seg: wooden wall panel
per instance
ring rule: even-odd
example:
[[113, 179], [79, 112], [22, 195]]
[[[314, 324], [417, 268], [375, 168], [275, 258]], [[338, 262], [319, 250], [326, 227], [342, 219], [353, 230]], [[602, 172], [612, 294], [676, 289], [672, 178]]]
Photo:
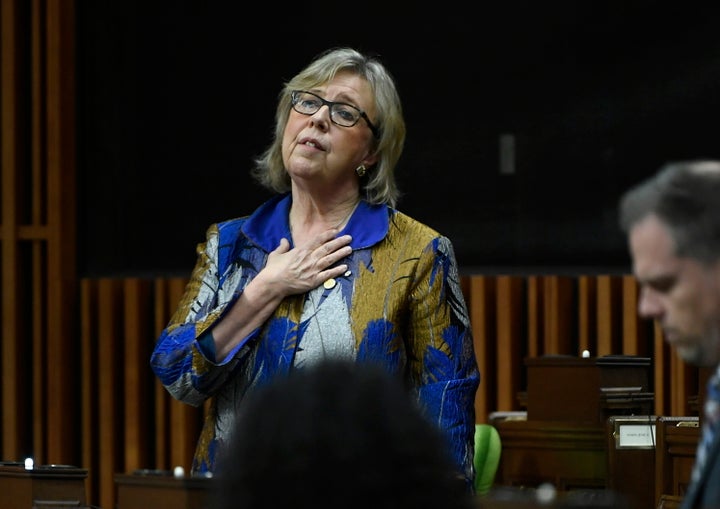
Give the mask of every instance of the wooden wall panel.
[[[47, 250], [45, 244], [41, 241], [33, 241], [31, 247], [31, 287], [32, 296], [30, 300], [31, 304], [31, 324], [25, 323], [24, 327], [30, 326], [32, 338], [32, 366], [28, 371], [33, 373], [33, 377], [37, 382], [33, 384], [33, 390], [30, 409], [30, 413], [34, 416], [33, 420], [31, 441], [36, 451], [44, 451], [46, 447], [47, 436], [45, 432], [46, 412], [47, 389], [44, 376], [46, 369], [45, 342], [46, 342], [48, 322], [45, 318], [48, 312], [47, 303], [47, 293], [45, 285], [47, 278]], [[44, 456], [40, 455], [37, 459], [42, 460]], [[26, 455], [30, 455], [30, 451], [27, 451]]]
[[593, 351], [593, 355], [600, 356], [623, 353], [620, 347], [620, 337], [618, 333], [620, 326], [620, 321], [619, 312], [615, 303], [620, 301], [618, 299], [619, 290], [618, 286], [619, 282], [617, 277], [608, 275], [601, 275], [596, 278], [597, 294], [596, 310], [597, 336], [596, 340], [597, 342], [596, 350]]
[[639, 286], [633, 275], [623, 275], [621, 279], [621, 307], [620, 311], [622, 319], [622, 351], [629, 355], [647, 356], [651, 348], [648, 342], [648, 337], [647, 332], [649, 325], [648, 320], [642, 319], [637, 313], [639, 294]]
[[572, 350], [572, 336], [576, 315], [572, 313], [571, 305], [573, 300], [573, 281], [567, 276], [553, 276], [543, 276], [544, 300], [544, 320], [545, 324], [543, 340], [544, 354], [556, 354], [567, 353]]
[[108, 473], [122, 471], [122, 464], [124, 444], [122, 427], [125, 392], [122, 367], [122, 345], [124, 330], [122, 307], [123, 297], [122, 292], [123, 288], [122, 281], [113, 279], [103, 279], [98, 282], [98, 327], [92, 341], [97, 345], [97, 357], [94, 361], [98, 366], [97, 379], [98, 387], [98, 443], [93, 445], [98, 449], [99, 456], [97, 466], [99, 477], [98, 495], [101, 507], [112, 507], [114, 496], [114, 480]]
[[544, 295], [543, 278], [539, 276], [529, 276], [526, 281], [527, 303], [527, 342], [526, 355], [530, 357], [535, 357], [542, 354], [544, 350], [542, 343], [543, 333], [545, 327], [544, 318]]
[[689, 366], [674, 352], [669, 353], [671, 361], [671, 378], [673, 386], [669, 390], [671, 397], [671, 415], [687, 415], [690, 404], [690, 399], [691, 395], [697, 395], [699, 391], [698, 386], [698, 370]]
[[115, 474], [131, 472], [137, 469], [156, 469], [169, 470], [178, 465], [190, 472], [191, 460], [205, 408], [195, 408], [174, 401], [158, 383], [150, 367], [150, 355], [159, 331], [164, 327], [178, 302], [187, 280], [183, 279], [100, 278], [82, 280], [80, 285], [81, 377], [82, 466], [88, 469], [88, 500], [103, 507], [115, 507]]
[[152, 288], [150, 281], [130, 277], [124, 281], [123, 295], [124, 299], [124, 326], [125, 332], [122, 342], [124, 349], [124, 359], [125, 417], [124, 430], [125, 435], [124, 470], [129, 471], [142, 468], [151, 463], [151, 437], [148, 433], [153, 400], [152, 396], [153, 378], [149, 363], [153, 334], [152, 320], [150, 320], [152, 308], [151, 304]]
[[98, 326], [98, 314], [97, 281], [85, 279], [80, 282], [80, 333], [81, 337], [80, 360], [81, 367], [80, 372], [81, 381], [80, 398], [81, 411], [80, 415], [81, 447], [82, 451], [79, 465], [88, 469], [87, 492], [87, 500], [98, 501], [98, 487], [100, 475], [99, 468], [99, 454], [97, 426], [98, 404], [98, 384], [93, 382], [98, 380], [97, 344], [94, 340]]
[[2, 281], [2, 358], [3, 378], [2, 401], [2, 459], [19, 461], [31, 455], [37, 463], [77, 463], [79, 459], [79, 359], [76, 257], [75, 109], [75, 33], [73, 1], [7, 0], [0, 3], [0, 115], [0, 244], [0, 277]]
[[597, 291], [596, 278], [592, 276], [581, 276], [577, 277], [578, 285], [578, 294], [577, 298], [578, 310], [578, 349], [581, 353], [586, 350], [592, 354], [596, 354], [593, 349], [595, 343], [597, 327], [597, 317], [596, 313], [597, 299]]
[[[476, 402], [482, 403], [476, 407], [478, 422], [486, 422], [488, 411], [522, 410], [522, 396], [526, 388], [524, 361], [526, 357], [551, 354], [578, 355], [586, 348], [593, 356], [618, 354], [650, 357], [653, 364], [652, 383], [656, 398], [655, 410], [658, 415], [667, 414], [692, 415], [699, 390], [697, 369], [683, 364], [664, 342], [651, 321], [640, 318], [637, 314], [638, 286], [631, 275], [597, 275], [559, 276], [548, 275], [510, 276], [468, 275], [466, 285], [470, 288], [489, 288], [495, 279], [497, 322], [492, 324], [486, 310], [492, 306], [487, 300], [492, 294], [482, 289], [483, 299], [469, 299], [471, 320], [482, 320], [480, 331], [496, 330], [497, 365], [490, 368], [492, 376], [483, 376]], [[491, 349], [492, 336], [485, 335], [480, 346], [482, 356]], [[487, 401], [497, 401], [496, 408], [487, 408]], [[478, 361], [482, 371], [486, 369], [485, 361]], [[473, 309], [481, 300], [483, 310]]]
[[[482, 391], [487, 393], [488, 389], [496, 393], [497, 406], [496, 410], [511, 410], [517, 406], [518, 389], [521, 384], [524, 370], [522, 362], [525, 352], [521, 339], [524, 325], [523, 314], [523, 297], [524, 283], [522, 278], [517, 276], [497, 276], [497, 354], [496, 379], [498, 384], [494, 387], [488, 383], [482, 384]], [[481, 414], [482, 422], [486, 422], [487, 417]]]
[[[494, 278], [479, 276], [471, 279], [466, 277], [465, 291], [472, 327], [475, 352], [481, 375], [481, 384], [498, 384], [497, 361], [495, 288]], [[477, 391], [475, 403], [476, 414], [485, 415], [497, 407], [497, 395], [488, 391]]]
[[670, 394], [671, 390], [668, 382], [673, 376], [670, 366], [671, 362], [670, 360], [671, 354], [664, 341], [660, 327], [656, 324], [653, 325], [653, 336], [654, 354], [653, 358], [654, 374], [655, 403], [656, 415], [673, 415], [670, 403], [671, 396]]
[[3, 412], [0, 427], [2, 434], [2, 451], [5, 457], [17, 458], [24, 453], [22, 445], [27, 443], [22, 431], [28, 424], [28, 411], [22, 400], [24, 396], [19, 369], [23, 357], [29, 353], [22, 346], [28, 344], [23, 334], [22, 301], [17, 298], [21, 291], [20, 279], [22, 273], [19, 269], [18, 209], [21, 193], [17, 192], [22, 153], [21, 149], [22, 141], [17, 138], [23, 134], [14, 128], [20, 124], [21, 113], [19, 109], [22, 97], [22, 84], [20, 80], [18, 47], [21, 39], [18, 1], [3, 1], [0, 5], [0, 75], [1, 79], [0, 94], [0, 110], [2, 114], [2, 127], [0, 151], [2, 166], [1, 185], [2, 193], [1, 220], [2, 244], [0, 252], [2, 267], [0, 275], [2, 283], [2, 344], [1, 355], [3, 375], [2, 394], [2, 407], [15, 409], [11, 412]]
[[[170, 396], [156, 377], [153, 384], [155, 404], [155, 426], [154, 430], [155, 442], [154, 452], [155, 456], [155, 468], [166, 470], [170, 468], [171, 433], [170, 418], [169, 414]], [[167, 280], [157, 279], [154, 282], [155, 293], [153, 323], [155, 331], [154, 337], [158, 336], [165, 326], [173, 310], [168, 295]]]
[[42, 24], [38, 24], [38, 30], [44, 30], [44, 46], [40, 48], [45, 56], [39, 79], [44, 79], [45, 102], [35, 107], [44, 107], [44, 143], [32, 149], [42, 151], [46, 166], [47, 204], [47, 245], [48, 253], [47, 276], [48, 307], [47, 320], [47, 401], [48, 409], [46, 433], [47, 437], [47, 462], [58, 463], [77, 457], [76, 417], [79, 411], [76, 395], [77, 386], [69, 381], [77, 379], [78, 362], [77, 321], [76, 222], [75, 101], [75, 13], [73, 0], [35, 2], [34, 12]]

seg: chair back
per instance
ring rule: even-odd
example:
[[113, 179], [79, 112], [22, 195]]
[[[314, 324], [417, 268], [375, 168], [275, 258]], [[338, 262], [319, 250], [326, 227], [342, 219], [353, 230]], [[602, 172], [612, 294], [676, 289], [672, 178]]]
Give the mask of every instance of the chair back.
[[494, 482], [496, 473], [498, 468], [501, 454], [501, 440], [497, 429], [492, 425], [484, 423], [478, 423], [475, 428], [474, 444], [475, 448], [474, 455], [475, 477], [474, 485], [476, 494], [481, 495], [487, 494], [490, 490]]

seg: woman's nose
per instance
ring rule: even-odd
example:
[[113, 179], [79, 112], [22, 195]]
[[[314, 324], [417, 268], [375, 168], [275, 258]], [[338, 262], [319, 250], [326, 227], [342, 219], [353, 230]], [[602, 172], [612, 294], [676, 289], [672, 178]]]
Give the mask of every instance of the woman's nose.
[[326, 105], [322, 105], [315, 113], [310, 116], [311, 122], [318, 125], [323, 129], [327, 128], [327, 127], [331, 120], [330, 117], [330, 108]]

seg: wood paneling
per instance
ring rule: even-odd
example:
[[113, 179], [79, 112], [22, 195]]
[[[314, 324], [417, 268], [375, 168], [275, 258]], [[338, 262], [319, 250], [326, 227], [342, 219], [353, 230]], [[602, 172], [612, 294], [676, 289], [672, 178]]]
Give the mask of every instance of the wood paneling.
[[30, 353], [29, 331], [24, 329], [23, 308], [28, 306], [26, 298], [27, 289], [21, 285], [22, 272], [17, 223], [19, 219], [18, 212], [20, 198], [18, 176], [21, 170], [23, 147], [27, 142], [15, 127], [22, 124], [22, 111], [23, 85], [19, 69], [22, 64], [22, 59], [18, 52], [20, 45], [22, 23], [18, 1], [8, 1], [0, 3], [0, 75], [2, 79], [0, 90], [0, 111], [2, 115], [2, 127], [0, 153], [2, 165], [1, 196], [2, 203], [0, 220], [2, 239], [1, 259], [2, 265], [2, 368], [3, 372], [2, 397], [3, 409], [12, 407], [13, 411], [3, 411], [1, 424], [3, 453], [17, 457], [24, 452], [24, 444], [28, 444], [28, 438], [24, 432], [30, 421], [30, 409], [23, 401], [28, 395], [20, 382], [23, 376], [23, 361]]
[[[495, 391], [483, 391], [488, 399], [494, 398], [499, 408], [517, 406], [517, 389], [522, 383], [523, 365], [518, 362], [524, 355], [523, 344], [520, 340], [523, 328], [523, 279], [516, 276], [499, 276], [496, 283], [497, 291], [496, 296], [497, 300], [494, 304], [497, 322], [494, 327], [496, 331], [496, 338], [487, 338], [486, 346], [497, 346], [497, 364], [494, 369], [496, 373], [496, 382], [493, 386], [490, 381], [486, 381], [484, 385], [488, 387], [494, 387]], [[476, 409], [476, 417], [486, 415]]]
[[77, 322], [76, 226], [75, 91], [75, 13], [73, 0], [35, 2], [32, 10], [34, 31], [39, 39], [38, 78], [44, 85], [44, 100], [33, 108], [42, 108], [44, 131], [32, 148], [32, 152], [39, 151], [38, 160], [45, 158], [45, 179], [36, 185], [46, 189], [47, 195], [45, 203], [48, 211], [46, 218], [47, 238], [42, 240], [47, 243], [47, 338], [47, 462], [60, 464], [63, 458], [77, 457], [76, 417], [79, 412], [77, 401], [77, 385], [78, 359], [76, 352], [78, 347]]
[[3, 378], [2, 401], [2, 458], [14, 460], [32, 455], [37, 463], [62, 463], [78, 458], [79, 444], [77, 431], [79, 410], [78, 303], [76, 262], [75, 93], [74, 1], [6, 0], [0, 6], [0, 58], [2, 62], [0, 95], [1, 133], [0, 225], [2, 294], [2, 358]]
[[173, 400], [156, 379], [150, 368], [149, 359], [156, 337], [165, 325], [178, 302], [187, 280], [182, 278], [143, 279], [133, 277], [124, 279], [116, 278], [83, 279], [81, 283], [82, 379], [82, 421], [87, 428], [83, 436], [83, 465], [89, 469], [89, 498], [104, 507], [115, 507], [115, 492], [114, 475], [141, 469], [155, 469], [169, 470], [181, 465], [188, 473], [205, 409], [188, 406]]
[[[639, 317], [636, 312], [638, 292], [637, 283], [631, 275], [600, 275], [561, 276], [545, 275], [509, 276], [467, 275], [465, 279], [474, 334], [476, 351], [483, 376], [477, 401], [478, 419], [483, 419], [487, 411], [505, 411], [522, 409], [519, 396], [525, 389], [525, 375], [521, 369], [523, 358], [550, 354], [579, 355], [586, 349], [594, 356], [613, 354], [636, 355], [654, 358], [653, 387], [656, 397], [656, 413], [685, 415], [691, 412], [690, 402], [698, 393], [697, 369], [686, 365], [670, 350], [652, 323]], [[488, 366], [488, 359], [497, 358], [497, 366]], [[496, 401], [496, 408], [490, 408], [485, 402]]]

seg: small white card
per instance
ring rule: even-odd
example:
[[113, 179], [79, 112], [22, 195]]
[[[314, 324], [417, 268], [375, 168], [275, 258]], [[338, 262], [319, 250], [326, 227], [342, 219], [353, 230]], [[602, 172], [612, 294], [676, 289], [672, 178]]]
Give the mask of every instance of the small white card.
[[632, 424], [620, 423], [618, 427], [618, 439], [616, 443], [618, 447], [632, 447], [637, 448], [654, 447], [656, 442], [655, 435], [656, 429], [655, 424]]

